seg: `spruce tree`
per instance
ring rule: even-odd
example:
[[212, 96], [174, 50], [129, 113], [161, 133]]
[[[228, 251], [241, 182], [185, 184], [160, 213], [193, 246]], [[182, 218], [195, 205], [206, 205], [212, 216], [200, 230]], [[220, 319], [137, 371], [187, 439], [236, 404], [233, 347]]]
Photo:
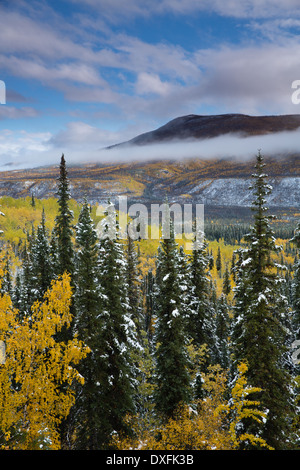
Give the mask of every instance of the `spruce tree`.
[[187, 319], [187, 334], [193, 345], [196, 349], [206, 347], [206, 354], [202, 364], [201, 370], [197, 370], [194, 388], [194, 397], [197, 399], [203, 398], [202, 381], [202, 374], [207, 371], [208, 366], [216, 363], [217, 353], [216, 349], [215, 326], [215, 303], [211, 300], [213, 286], [209, 271], [210, 257], [206, 240], [200, 242], [201, 238], [199, 232], [195, 238], [192, 252], [190, 256], [189, 269], [190, 276], [191, 292], [189, 295], [190, 303]]
[[155, 353], [156, 362], [155, 373], [156, 388], [154, 394], [154, 399], [158, 413], [164, 418], [169, 418], [173, 416], [177, 408], [180, 404], [185, 403], [189, 400], [191, 392], [191, 387], [189, 371], [189, 359], [186, 347], [187, 343], [185, 324], [185, 320], [184, 303], [182, 299], [179, 279], [178, 248], [174, 238], [174, 233], [167, 208], [167, 211], [165, 223], [169, 223], [171, 228], [169, 236], [162, 238], [158, 254], [156, 271], [155, 305], [156, 323], [155, 338], [157, 347]]
[[210, 250], [209, 259], [209, 270], [211, 271], [213, 269], [214, 265], [214, 259], [213, 255], [212, 250]]
[[57, 193], [58, 199], [58, 214], [55, 221], [55, 231], [57, 238], [57, 253], [58, 259], [57, 274], [59, 275], [67, 272], [72, 276], [74, 268], [74, 258], [72, 238], [73, 234], [72, 226], [73, 214], [69, 207], [70, 196], [68, 174], [64, 155], [62, 155], [60, 165], [60, 174], [58, 180], [58, 189]]
[[[68, 174], [64, 155], [62, 155], [60, 163], [60, 174], [58, 180], [58, 188], [57, 192], [58, 200], [58, 213], [55, 220], [55, 226], [53, 232], [57, 237], [56, 241], [57, 251], [55, 263], [57, 271], [55, 272], [55, 276], [59, 276], [67, 272], [71, 277], [71, 286], [74, 293], [74, 253], [72, 237], [73, 235], [73, 228], [72, 224], [73, 218], [73, 214], [69, 207], [70, 196]], [[71, 412], [66, 419], [61, 422], [59, 427], [59, 431], [61, 438], [61, 449], [70, 449], [71, 443], [70, 438], [72, 431], [73, 416]], [[73, 298], [72, 299], [70, 309], [72, 320], [69, 327], [64, 326], [56, 336], [56, 341], [61, 341], [67, 344], [73, 337], [73, 328], [76, 315]], [[69, 387], [69, 384], [61, 384], [62, 389], [66, 391]]]
[[[139, 244], [136, 246], [128, 230], [127, 242], [125, 246], [126, 267], [125, 271], [127, 288], [128, 306], [128, 314], [134, 329], [131, 333], [133, 341], [130, 350], [130, 358], [132, 370], [131, 374], [135, 385], [134, 390], [134, 405], [137, 413], [145, 418], [149, 412], [149, 408], [154, 405], [151, 402], [151, 395], [150, 391], [152, 387], [151, 367], [153, 366], [153, 358], [151, 354], [152, 347], [152, 343], [147, 331], [144, 307], [143, 286], [139, 263]], [[149, 313], [151, 319], [151, 312], [147, 312]]]
[[151, 348], [153, 343], [154, 323], [154, 289], [155, 277], [151, 269], [145, 276], [143, 284], [143, 290], [145, 299], [144, 316], [144, 326], [147, 336], [150, 348]]
[[19, 298], [18, 302], [20, 310], [20, 317], [30, 315], [30, 311], [33, 304], [36, 301], [38, 297], [37, 280], [33, 260], [35, 249], [35, 231], [33, 227], [31, 235], [27, 232], [25, 243], [21, 253], [21, 258], [22, 264], [19, 275], [20, 277], [20, 281], [18, 287], [19, 291], [18, 296]]
[[134, 241], [128, 233], [125, 253], [126, 261], [126, 269], [125, 273], [126, 277], [127, 289], [129, 311], [131, 318], [135, 325], [137, 335], [140, 335], [141, 329], [145, 329], [144, 328], [142, 317], [142, 308], [141, 285], [141, 281], [139, 276], [138, 267], [138, 257], [137, 250], [135, 246]]
[[210, 300], [210, 292], [209, 257], [207, 247], [207, 242], [205, 241], [201, 244], [198, 243], [194, 248], [190, 257], [190, 264], [192, 291], [192, 306], [190, 318], [188, 320], [187, 331], [196, 346], [200, 347], [205, 344], [208, 346], [211, 356], [214, 346], [214, 340], [213, 336], [214, 326], [214, 320], [215, 312], [212, 304]]
[[[300, 393], [300, 261], [297, 250], [295, 256], [294, 267], [294, 274], [293, 278], [290, 282], [291, 286], [291, 297], [292, 311], [291, 330], [292, 332], [291, 349], [293, 353], [293, 365], [292, 372], [295, 381], [294, 392], [296, 397], [295, 400], [298, 406], [298, 417], [295, 421], [295, 429], [298, 433], [298, 436], [294, 439], [296, 443], [295, 448], [299, 449], [300, 438], [299, 434], [300, 421], [299, 423], [300, 407], [300, 399], [299, 401]], [[298, 224], [291, 242], [293, 242], [298, 250], [300, 249], [300, 222]]]
[[128, 287], [126, 281], [126, 260], [123, 247], [117, 233], [116, 214], [108, 209], [102, 222], [103, 229], [99, 247], [99, 281], [103, 290], [100, 344], [101, 351], [100, 358], [100, 378], [99, 382], [101, 427], [98, 437], [100, 448], [106, 448], [109, 444], [113, 432], [126, 433], [130, 431], [124, 420], [126, 414], [134, 411], [133, 395], [135, 391], [133, 381], [135, 372], [133, 368], [131, 351], [135, 344], [135, 325], [130, 316], [128, 302]]
[[33, 271], [35, 276], [36, 284], [36, 300], [42, 300], [43, 297], [48, 288], [50, 287], [54, 274], [52, 267], [50, 255], [50, 248], [49, 241], [48, 232], [46, 228], [46, 218], [44, 209], [43, 208], [41, 222], [37, 229], [36, 238], [35, 240], [34, 251], [32, 254]]
[[238, 272], [237, 285], [235, 297], [234, 322], [232, 337], [232, 342], [235, 365], [242, 361], [246, 361], [248, 365], [248, 379], [250, 385], [261, 388], [262, 392], [257, 395], [261, 408], [267, 415], [265, 422], [259, 422], [249, 423], [245, 418], [244, 429], [266, 440], [268, 444], [276, 449], [282, 449], [287, 446], [292, 405], [290, 391], [290, 375], [283, 365], [283, 358], [286, 353], [286, 332], [283, 326], [283, 321], [287, 306], [285, 299], [278, 291], [281, 280], [278, 276], [271, 255], [278, 250], [270, 223], [273, 216], [267, 215], [266, 196], [270, 193], [271, 189], [266, 180], [267, 176], [264, 172], [264, 163], [262, 155], [258, 153], [256, 162], [253, 189], [255, 198], [252, 207], [254, 215], [254, 223], [249, 234], [245, 238], [249, 246], [240, 253], [241, 257], [240, 268]]
[[221, 276], [222, 265], [221, 252], [220, 247], [218, 247], [218, 251], [216, 261], [216, 268], [220, 276]]
[[[293, 340], [297, 346], [297, 350], [299, 350], [300, 332], [300, 261], [296, 252], [294, 267], [294, 275], [293, 279], [291, 283], [291, 294], [293, 311], [292, 318], [292, 324]], [[300, 222], [295, 231], [294, 236], [291, 241], [295, 244], [298, 250], [300, 249]], [[297, 357], [296, 360], [294, 375], [300, 375], [299, 357]]]
[[226, 296], [223, 292], [220, 297], [217, 301], [216, 318], [216, 331], [215, 335], [216, 339], [216, 355], [215, 362], [223, 367], [221, 368], [228, 369], [230, 365], [230, 357], [229, 340], [230, 326], [229, 307]]
[[230, 271], [232, 275], [234, 283], [236, 280], [235, 266], [236, 260], [236, 254], [237, 253], [233, 252], [231, 262], [231, 269]]
[[34, 193], [32, 193], [31, 198], [31, 203], [30, 203], [32, 207], [35, 207], [36, 206]]
[[189, 333], [190, 323], [193, 321], [195, 314], [194, 308], [195, 310], [197, 303], [194, 294], [192, 278], [192, 268], [189, 256], [185, 252], [183, 246], [180, 246], [178, 252], [178, 278], [180, 290], [180, 299], [181, 297], [183, 315], [184, 325], [188, 338], [193, 339]]
[[230, 276], [229, 271], [227, 263], [226, 266], [224, 274], [222, 290], [225, 295], [227, 295], [230, 293], [231, 289], [231, 287]]
[[76, 310], [76, 316], [74, 327], [79, 339], [90, 348], [90, 353], [83, 359], [77, 367], [78, 371], [84, 378], [84, 386], [78, 384], [74, 411], [76, 435], [75, 449], [96, 450], [100, 447], [99, 434], [101, 427], [101, 418], [99, 410], [101, 399], [99, 392], [101, 344], [101, 325], [102, 291], [98, 279], [98, 259], [99, 255], [98, 238], [91, 218], [89, 204], [85, 201], [81, 210], [76, 228], [76, 250], [74, 280], [76, 286], [74, 302]]

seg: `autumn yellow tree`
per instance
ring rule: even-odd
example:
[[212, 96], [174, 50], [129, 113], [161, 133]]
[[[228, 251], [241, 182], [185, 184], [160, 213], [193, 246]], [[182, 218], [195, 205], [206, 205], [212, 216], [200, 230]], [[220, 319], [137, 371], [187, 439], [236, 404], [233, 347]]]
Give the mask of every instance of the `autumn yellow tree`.
[[257, 420], [264, 419], [265, 415], [256, 408], [258, 402], [249, 399], [249, 395], [258, 390], [248, 386], [245, 376], [247, 369], [247, 365], [243, 363], [239, 365], [237, 378], [233, 387], [230, 391], [231, 398], [228, 402], [225, 397], [228, 390], [227, 372], [218, 365], [210, 367], [207, 373], [203, 375], [203, 390], [206, 398], [179, 407], [175, 416], [164, 423], [157, 422], [151, 429], [143, 427], [139, 416], [127, 416], [127, 422], [134, 431], [134, 439], [115, 435], [112, 441], [116, 448], [127, 450], [131, 449], [146, 450], [237, 450], [241, 442], [248, 440], [266, 449], [271, 449], [265, 441], [253, 435], [238, 433], [239, 425], [246, 416]]
[[231, 447], [234, 449], [238, 449], [241, 443], [246, 442], [246, 441], [259, 447], [265, 448], [269, 450], [274, 450], [265, 440], [258, 436], [245, 432], [240, 431], [241, 426], [243, 419], [248, 418], [261, 423], [267, 417], [265, 413], [258, 409], [260, 402], [256, 400], [252, 400], [248, 397], [253, 393], [260, 392], [261, 388], [249, 386], [247, 383], [246, 375], [248, 368], [246, 363], [243, 362], [238, 365], [238, 376], [232, 388], [230, 402], [224, 405], [222, 403], [216, 410], [216, 414], [223, 413], [230, 417], [229, 432], [231, 443]]
[[[0, 339], [5, 346], [5, 360], [0, 366], [0, 446], [5, 449], [36, 449], [41, 448], [60, 449], [59, 435], [57, 431], [60, 421], [67, 416], [74, 401], [74, 396], [71, 385], [75, 381], [82, 381], [82, 377], [78, 373], [74, 367], [89, 351], [76, 337], [66, 344], [57, 342], [55, 336], [64, 325], [69, 325], [71, 320], [70, 310], [71, 292], [69, 275], [65, 274], [60, 278], [52, 282], [51, 288], [47, 291], [42, 302], [37, 302], [32, 306], [31, 315], [20, 322], [17, 310], [13, 308], [10, 297], [5, 294], [0, 296]], [[70, 385], [62, 390], [61, 383]], [[0, 267], [0, 280], [3, 274]]]

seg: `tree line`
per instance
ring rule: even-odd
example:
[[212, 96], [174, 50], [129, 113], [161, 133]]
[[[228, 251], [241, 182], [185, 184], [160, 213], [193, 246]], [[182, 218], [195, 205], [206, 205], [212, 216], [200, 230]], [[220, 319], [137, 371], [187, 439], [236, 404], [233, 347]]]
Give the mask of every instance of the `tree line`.
[[[210, 272], [213, 260], [207, 241], [187, 253], [176, 242], [170, 217], [170, 237], [161, 240], [157, 251], [155, 271], [140, 275], [138, 245], [130, 237], [125, 241], [109, 237], [110, 222], [108, 212], [103, 220], [103, 236], [99, 240], [87, 200], [83, 203], [77, 225], [73, 227], [73, 215], [69, 206], [70, 196], [68, 175], [65, 158], [61, 158], [57, 193], [58, 211], [53, 232], [47, 233], [45, 211], [37, 229], [28, 233], [16, 277], [12, 279], [8, 265], [3, 261], [0, 304], [0, 334], [7, 346], [7, 362], [0, 366], [1, 395], [0, 400], [0, 445], [5, 448], [109, 449], [113, 448], [160, 449], [299, 449], [299, 367], [293, 347], [300, 338], [300, 260], [295, 262], [293, 279], [286, 279], [284, 266], [280, 266], [271, 255], [282, 250], [276, 246], [265, 198], [271, 190], [267, 183], [263, 157], [258, 153], [253, 178], [253, 223], [243, 245], [235, 254], [230, 268], [225, 266], [222, 294], [218, 296]], [[21, 377], [26, 371], [32, 379], [32, 395], [24, 397]], [[44, 381], [52, 401], [38, 393], [37, 381]], [[27, 357], [35, 358], [24, 369], [16, 369], [17, 357], [20, 363]], [[300, 249], [300, 223], [291, 242]], [[233, 301], [229, 301], [231, 273], [235, 281]], [[14, 409], [12, 397], [21, 397], [18, 409], [24, 411], [22, 415]], [[29, 419], [24, 417], [34, 397], [35, 404]], [[30, 340], [37, 349], [26, 352]], [[47, 426], [39, 415], [48, 416]], [[23, 341], [14, 339], [23, 331]], [[219, 253], [215, 262], [221, 270]], [[24, 343], [24, 331], [29, 337]]]

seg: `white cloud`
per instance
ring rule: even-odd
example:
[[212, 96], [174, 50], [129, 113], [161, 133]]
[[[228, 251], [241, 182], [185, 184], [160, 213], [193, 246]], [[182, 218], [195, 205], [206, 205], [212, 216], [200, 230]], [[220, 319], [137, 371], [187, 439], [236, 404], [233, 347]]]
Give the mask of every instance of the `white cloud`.
[[[160, 43], [151, 44], [124, 33], [115, 34], [108, 29], [105, 37], [88, 30], [78, 32], [68, 24], [65, 31], [54, 22], [47, 24], [19, 12], [2, 9], [1, 14], [2, 26], [0, 30], [0, 63], [2, 70], [21, 78], [37, 80], [64, 93], [65, 97], [71, 101], [113, 104], [122, 112], [138, 116], [141, 111], [148, 114], [154, 112], [157, 117], [187, 112], [194, 111], [204, 105], [216, 106], [225, 110], [235, 111], [256, 112], [268, 108], [276, 112], [293, 112], [290, 97], [290, 86], [293, 81], [300, 78], [298, 70], [299, 40], [294, 38], [283, 43], [277, 42], [249, 46], [227, 47], [189, 52], [178, 46]], [[300, 19], [287, 17], [286, 11], [293, 8], [297, 12], [295, 0], [288, 0], [283, 4], [276, 0], [246, 0], [242, 2], [235, 0], [205, 0], [198, 2], [191, 0], [155, 0], [145, 7], [137, 0], [125, 2], [118, 0], [90, 0], [86, 2], [95, 14], [95, 22], [99, 13], [117, 15], [125, 12], [134, 15], [158, 13], [164, 11], [182, 13], [190, 13], [199, 9], [208, 9], [226, 15], [249, 17], [272, 16], [275, 12], [283, 16], [274, 20], [282, 27], [298, 25]], [[124, 73], [124, 80], [114, 78], [114, 84], [104, 77], [106, 71], [120, 77]], [[133, 91], [137, 91], [137, 96], [133, 96]]]
[[206, 72], [202, 81], [193, 91], [199, 98], [216, 104], [221, 103], [229, 105], [237, 111], [237, 107], [241, 106], [248, 107], [253, 107], [253, 110], [266, 109], [272, 110], [277, 113], [286, 112], [296, 113], [300, 111], [291, 103], [291, 86], [293, 81], [299, 78], [299, 67], [298, 60], [299, 44], [289, 43], [284, 46], [268, 45], [264, 47], [228, 48], [223, 48], [219, 50], [199, 51], [196, 60], [200, 67], [204, 67]]
[[22, 107], [18, 108], [13, 106], [3, 105], [4, 106], [0, 106], [0, 120], [5, 119], [13, 119], [32, 118], [37, 117], [40, 113], [35, 109], [31, 107]]
[[118, 51], [117, 62], [115, 66], [125, 70], [129, 70], [135, 73], [145, 73], [161, 75], [162, 74], [171, 77], [175, 80], [180, 79], [185, 81], [196, 80], [199, 76], [200, 72], [194, 62], [194, 56], [190, 53], [179, 46], [170, 44], [160, 43], [151, 44], [143, 41], [138, 38], [124, 34], [114, 35], [111, 38], [110, 46]]
[[66, 147], [74, 149], [79, 147], [82, 151], [86, 148], [90, 149], [92, 147], [99, 150], [101, 148], [115, 143], [121, 136], [117, 131], [111, 131], [93, 126], [84, 122], [74, 121], [67, 124], [66, 128], [62, 130], [54, 136], [49, 139], [49, 144], [56, 148], [62, 148]]
[[62, 58], [82, 58], [87, 53], [87, 49], [83, 46], [73, 41], [66, 35], [56, 29], [53, 25], [49, 24], [45, 21], [41, 22], [32, 19], [26, 15], [13, 11], [1, 9], [0, 47], [1, 51], [6, 54], [30, 54], [31, 58], [42, 57], [53, 60], [58, 60]]
[[16, 76], [28, 79], [33, 79], [38, 80], [44, 83], [52, 84], [58, 81], [70, 81], [87, 84], [88, 85], [102, 85], [106, 82], [101, 79], [96, 71], [91, 67], [85, 64], [79, 63], [70, 63], [58, 64], [52, 67], [44, 65], [41, 61], [20, 58], [12, 56], [7, 57], [3, 55], [0, 58], [0, 63], [7, 71]]
[[169, 94], [172, 88], [172, 87], [168, 82], [163, 82], [157, 74], [151, 74], [143, 72], [138, 74], [136, 88], [137, 93], [142, 95], [147, 94], [152, 94], [152, 93], [163, 96]]
[[19, 167], [24, 168], [38, 166], [43, 163], [45, 164], [50, 161], [49, 156], [45, 159], [45, 155], [49, 149], [49, 145], [48, 142], [51, 137], [51, 132], [28, 132], [25, 130], [17, 131], [13, 131], [6, 129], [0, 130], [0, 170], [6, 170]]

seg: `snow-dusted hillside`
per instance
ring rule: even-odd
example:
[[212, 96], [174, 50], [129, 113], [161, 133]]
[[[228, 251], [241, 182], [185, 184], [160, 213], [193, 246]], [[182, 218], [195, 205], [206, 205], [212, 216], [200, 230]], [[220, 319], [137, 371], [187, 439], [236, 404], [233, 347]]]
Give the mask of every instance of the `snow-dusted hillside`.
[[[117, 201], [118, 197], [125, 194], [128, 198], [128, 203], [137, 202], [149, 204], [163, 202], [167, 195], [169, 202], [188, 203], [202, 203], [208, 206], [236, 206], [245, 207], [250, 206], [253, 199], [252, 193], [249, 189], [254, 162], [207, 161], [196, 160], [187, 162], [153, 162], [117, 165], [93, 165], [69, 168], [70, 189], [72, 197], [79, 202], [86, 196], [91, 204], [106, 203], [109, 198], [112, 202]], [[271, 195], [267, 197], [268, 207], [291, 208], [300, 209], [300, 166], [297, 158], [267, 161], [266, 172], [269, 176], [269, 183], [273, 188]], [[58, 166], [32, 170], [0, 173], [0, 196], [24, 197], [33, 194], [39, 198], [47, 198], [55, 195], [57, 186]]]
[[[233, 205], [240, 206], [247, 206], [251, 205], [253, 197], [249, 188], [251, 184], [251, 178], [221, 178], [215, 179], [207, 180], [198, 184], [191, 189], [190, 193], [195, 201], [210, 205], [222, 205], [229, 206]], [[273, 187], [271, 194], [266, 198], [268, 206], [285, 207], [300, 207], [300, 177], [278, 177], [269, 179], [269, 184]]]

